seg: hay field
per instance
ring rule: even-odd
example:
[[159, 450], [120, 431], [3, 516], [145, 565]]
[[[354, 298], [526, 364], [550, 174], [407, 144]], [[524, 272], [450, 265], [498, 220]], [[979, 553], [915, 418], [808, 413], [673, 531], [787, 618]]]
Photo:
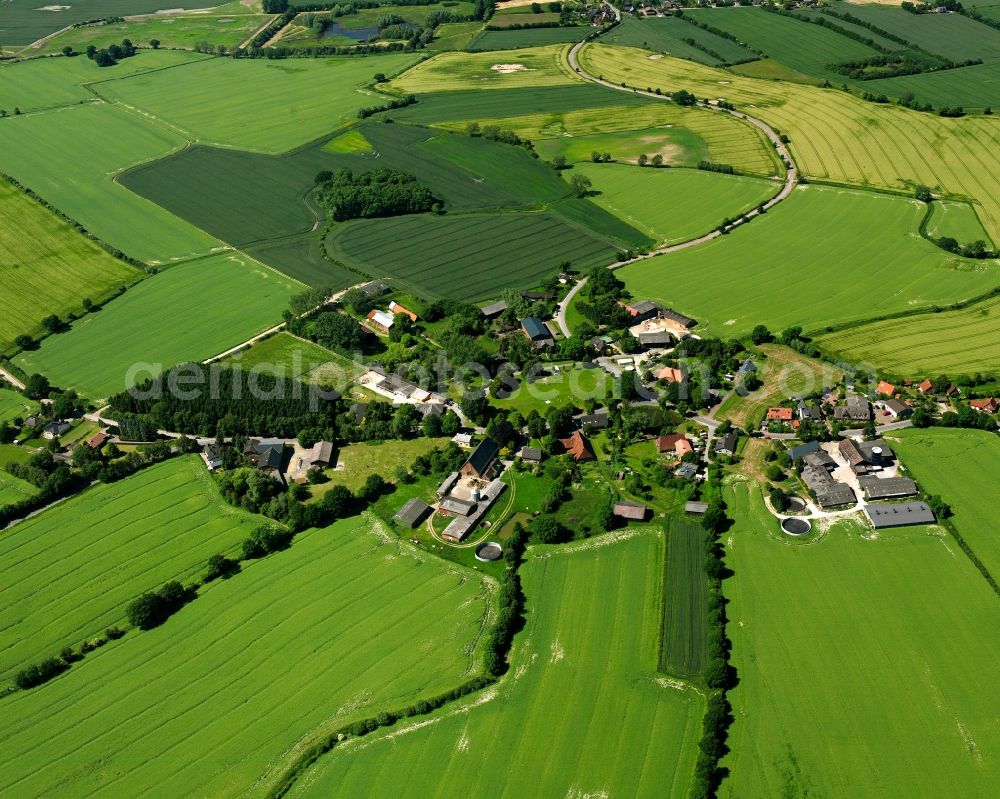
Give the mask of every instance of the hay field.
[[356, 517], [298, 536], [290, 549], [247, 564], [239, 575], [210, 584], [197, 599], [154, 630], [132, 634], [101, 649], [44, 687], [5, 698], [0, 734], [6, 757], [0, 787], [4, 794], [78, 796], [155, 794], [162, 797], [262, 795], [297, 755], [323, 735], [386, 707], [406, 706], [449, 689], [478, 671], [475, 649], [486, 605], [482, 577], [441, 563], [372, 533], [366, 518]]
[[995, 704], [987, 699], [993, 668], [1000, 655], [1000, 640], [994, 633], [1000, 621], [1000, 603], [990, 587], [944, 531], [926, 526], [881, 531], [875, 540], [858, 523], [842, 522], [832, 526], [822, 540], [804, 546], [791, 543], [765, 509], [757, 486], [742, 482], [729, 488], [726, 498], [736, 523], [727, 534], [726, 559], [736, 576], [726, 581], [728, 626], [739, 683], [730, 694], [735, 720], [729, 731], [730, 752], [721, 764], [730, 770], [718, 794], [722, 797], [773, 796], [877, 796], [891, 798], [986, 795], [1000, 776], [1000, 743]]
[[[603, 547], [598, 539], [558, 549], [534, 549], [522, 570], [528, 605], [527, 625], [515, 642], [509, 674], [496, 687], [422, 720], [334, 748], [293, 786], [292, 796], [354, 797], [377, 794], [404, 797], [450, 796], [547, 797], [621, 796], [638, 797], [685, 797], [692, 772], [703, 704], [700, 695], [689, 689], [670, 686], [656, 674], [656, 641], [661, 618], [662, 550], [658, 537], [642, 534]], [[611, 734], [613, 729], [642, 731], [640, 736]]]
[[581, 54], [581, 62], [589, 72], [632, 85], [659, 87], [666, 92], [684, 88], [702, 97], [724, 97], [751, 114], [759, 117], [789, 135], [794, 156], [804, 175], [855, 184], [910, 189], [915, 182], [937, 188], [949, 195], [974, 198], [981, 204], [983, 225], [993, 239], [1000, 239], [1000, 120], [996, 117], [973, 117], [946, 119], [893, 106], [868, 103], [841, 91], [746, 78], [689, 62], [665, 57], [653, 61], [643, 50], [589, 44]]

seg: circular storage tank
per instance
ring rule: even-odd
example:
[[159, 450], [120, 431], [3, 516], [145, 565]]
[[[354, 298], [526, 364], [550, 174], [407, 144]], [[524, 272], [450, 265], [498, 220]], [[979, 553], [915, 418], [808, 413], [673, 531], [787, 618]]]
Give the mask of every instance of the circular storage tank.
[[803, 535], [810, 531], [811, 527], [811, 523], [808, 519], [789, 517], [781, 521], [781, 527], [784, 532], [790, 535], [797, 536]]
[[491, 562], [501, 559], [503, 552], [501, 546], [495, 542], [485, 542], [476, 549], [475, 555], [476, 559], [482, 562]]
[[806, 509], [806, 504], [804, 500], [799, 497], [789, 497], [788, 500], [787, 510], [792, 513], [800, 513]]

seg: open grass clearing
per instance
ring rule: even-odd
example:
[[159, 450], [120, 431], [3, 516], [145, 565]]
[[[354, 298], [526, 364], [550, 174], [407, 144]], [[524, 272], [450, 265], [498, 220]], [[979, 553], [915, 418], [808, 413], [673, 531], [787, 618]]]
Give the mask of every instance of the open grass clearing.
[[450, 439], [417, 437], [412, 439], [381, 442], [361, 442], [344, 445], [337, 454], [338, 469], [325, 471], [329, 481], [310, 486], [313, 500], [320, 499], [333, 485], [342, 485], [353, 491], [360, 489], [369, 476], [378, 474], [391, 483], [396, 482], [395, 471], [398, 467], [409, 468], [418, 456], [425, 455], [434, 449], [446, 445]]
[[74, 388], [92, 399], [106, 397], [131, 385], [129, 377], [139, 381], [182, 361], [200, 361], [217, 354], [278, 322], [290, 296], [302, 290], [300, 285], [243, 256], [228, 253], [178, 265], [134, 287], [96, 314], [91, 314], [76, 322], [69, 331], [47, 338], [38, 350], [20, 354], [15, 362], [28, 373], [43, 372], [55, 384], [65, 388]]
[[[497, 796], [586, 796], [604, 792], [611, 796], [686, 797], [692, 773], [704, 702], [696, 692], [667, 684], [656, 672], [656, 640], [661, 619], [662, 549], [658, 536], [638, 534], [626, 540], [594, 539], [559, 549], [533, 549], [522, 572], [528, 607], [526, 626], [515, 641], [510, 671], [498, 686], [417, 722], [338, 746], [293, 786], [292, 796], [356, 796], [377, 793], [414, 797], [472, 795], [493, 784]], [[608, 736], [609, 727], [644, 730], [642, 745], [627, 736]]]
[[6, 683], [23, 667], [57, 655], [64, 646], [77, 647], [113, 625], [126, 626], [126, 607], [133, 598], [172, 579], [187, 580], [202, 574], [208, 557], [219, 552], [231, 553], [263, 519], [228, 506], [218, 493], [198, 457], [188, 456], [152, 466], [118, 483], [97, 486], [5, 531], [0, 537], [2, 576], [0, 591], [0, 627], [4, 644], [0, 648], [0, 682]]
[[459, 22], [457, 23], [444, 23], [435, 30], [435, 39], [425, 48], [431, 52], [458, 51], [467, 49], [472, 41], [483, 28], [483, 22]]
[[567, 85], [583, 82], [570, 68], [566, 56], [567, 48], [559, 44], [537, 48], [506, 50], [499, 54], [454, 52], [441, 53], [411, 68], [390, 83], [389, 88], [402, 92], [415, 93], [453, 91], [471, 89], [505, 89]]
[[730, 395], [716, 413], [716, 419], [731, 421], [735, 426], [748, 430], [755, 429], [765, 417], [768, 408], [782, 403], [793, 397], [806, 396], [825, 387], [837, 385], [843, 377], [843, 371], [827, 363], [807, 357], [786, 346], [771, 344], [758, 347], [766, 357], [753, 359], [763, 384], [757, 391], [745, 394], [736, 391]]
[[957, 198], [972, 198], [980, 203], [982, 224], [994, 240], [1000, 239], [1000, 121], [995, 117], [973, 117], [946, 119], [893, 106], [867, 103], [842, 91], [753, 79], [668, 57], [651, 62], [646, 51], [589, 44], [581, 54], [581, 62], [591, 74], [603, 74], [609, 80], [669, 91], [685, 88], [700, 97], [722, 97], [791, 136], [790, 146], [802, 173], [810, 177], [862, 185], [879, 186], [910, 191], [915, 184], [924, 184]]
[[314, 343], [285, 332], [281, 331], [225, 359], [223, 363], [234, 366], [238, 365], [245, 370], [256, 370], [266, 374], [275, 374], [308, 382], [329, 385], [343, 391], [349, 383], [365, 371], [365, 367]]
[[117, 174], [128, 167], [163, 157], [186, 146], [183, 138], [128, 111], [107, 104], [90, 104], [0, 120], [0, 170], [14, 177], [98, 237], [138, 259], [159, 264], [203, 254], [222, 246], [222, 242], [114, 182]]
[[464, 682], [481, 668], [474, 652], [485, 610], [484, 581], [373, 532], [366, 518], [356, 517], [298, 536], [290, 549], [245, 565], [241, 575], [211, 584], [202, 595], [156, 630], [129, 635], [104, 647], [43, 688], [10, 696], [0, 727], [6, 758], [0, 788], [4, 793], [75, 796], [120, 793], [183, 797], [195, 792], [230, 797], [266, 791], [306, 748], [337, 728], [386, 708], [407, 706]]
[[734, 217], [766, 201], [780, 189], [780, 184], [758, 178], [740, 177], [690, 169], [665, 169], [643, 168], [614, 164], [579, 164], [574, 169], [591, 178], [594, 202], [645, 233], [659, 243], [678, 243], [704, 234], [719, 226], [726, 217]]
[[908, 199], [846, 189], [804, 186], [760, 219], [698, 247], [629, 264], [618, 272], [633, 295], [659, 300], [699, 320], [701, 332], [727, 337], [748, 332], [758, 323], [776, 331], [805, 322], [813, 329], [911, 308], [957, 301], [978, 295], [996, 286], [1000, 271], [995, 263], [964, 259], [950, 255], [918, 235], [917, 230], [924, 211], [922, 203]]
[[[37, 488], [30, 483], [13, 476], [5, 471], [0, 470], [0, 507], [17, 502], [30, 497], [37, 493]], [[0, 673], [0, 682], [4, 679]]]
[[508, 398], [492, 398], [492, 403], [501, 409], [520, 412], [524, 417], [534, 409], [544, 416], [549, 407], [559, 407], [569, 404], [582, 409], [586, 399], [591, 398], [601, 403], [613, 388], [613, 378], [603, 369], [587, 364], [562, 363], [547, 366], [541, 375], [533, 375], [531, 380], [523, 379]]
[[103, 83], [96, 87], [101, 96], [133, 107], [182, 133], [186, 138], [205, 143], [271, 153], [283, 152], [310, 141], [356, 117], [359, 108], [384, 104], [386, 98], [366, 88], [375, 70], [391, 75], [416, 62], [420, 56], [410, 53], [381, 54], [377, 59], [347, 57], [287, 60], [218, 58], [194, 63], [173, 70]]
[[932, 205], [932, 212], [926, 226], [926, 234], [933, 238], [951, 237], [957, 240], [961, 245], [970, 244], [978, 240], [986, 243], [987, 247], [992, 247], [992, 242], [984, 230], [974, 207], [968, 203], [945, 201], [935, 201]]
[[935, 376], [945, 373], [953, 375], [995, 371], [1000, 359], [1000, 297], [993, 297], [955, 311], [931, 312], [895, 319], [874, 322], [819, 336], [817, 340], [820, 346], [842, 358], [869, 363], [896, 375], [917, 377]]
[[37, 409], [37, 403], [29, 399], [19, 392], [0, 386], [0, 423], [9, 422], [17, 418], [25, 418]]
[[725, 496], [735, 524], [726, 535], [726, 562], [736, 575], [725, 583], [732, 657], [740, 682], [730, 694], [735, 720], [729, 731], [729, 754], [721, 764], [730, 771], [719, 792], [720, 797], [790, 795], [903, 797], [988, 794], [999, 776], [995, 753], [1000, 745], [993, 704], [983, 699], [993, 663], [1000, 657], [1000, 640], [992, 633], [1000, 622], [1000, 604], [992, 590], [949, 536], [938, 527], [884, 529], [875, 536], [860, 523], [842, 522], [831, 525], [822, 540], [802, 546], [782, 535], [753, 483], [734, 484]]

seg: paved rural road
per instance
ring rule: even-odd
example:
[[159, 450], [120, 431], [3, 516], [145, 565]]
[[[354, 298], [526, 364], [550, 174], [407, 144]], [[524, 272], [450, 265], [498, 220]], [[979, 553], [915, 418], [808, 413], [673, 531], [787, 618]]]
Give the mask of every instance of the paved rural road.
[[566, 322], [566, 313], [570, 303], [583, 285], [587, 282], [587, 278], [585, 277], [576, 283], [558, 305], [557, 311], [555, 319], [563, 335], [567, 338], [571, 337], [571, 333]]
[[23, 391], [25, 388], [25, 384], [8, 371], [0, 367], [0, 377], [1, 377], [17, 389]]

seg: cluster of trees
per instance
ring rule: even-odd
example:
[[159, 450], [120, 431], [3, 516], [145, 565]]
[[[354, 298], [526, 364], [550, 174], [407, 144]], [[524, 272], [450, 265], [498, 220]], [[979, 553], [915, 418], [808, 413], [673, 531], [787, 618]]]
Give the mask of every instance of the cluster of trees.
[[738, 174], [734, 167], [730, 165], [717, 163], [706, 160], [698, 161], [697, 168], [699, 170], [715, 172], [727, 174]]
[[196, 596], [196, 591], [185, 587], [177, 581], [170, 581], [154, 591], [144, 593], [128, 604], [127, 613], [128, 620], [133, 626], [143, 630], [153, 629], [158, 626]]
[[30, 483], [39, 489], [40, 493], [50, 499], [60, 496], [75, 488], [78, 482], [66, 464], [56, 461], [49, 450], [39, 450], [24, 463], [12, 461], [3, 466], [7, 472], [16, 477]]
[[484, 669], [489, 674], [497, 678], [507, 670], [507, 656], [515, 634], [523, 625], [524, 597], [520, 581], [519, 570], [528, 541], [529, 535], [522, 525], [517, 523], [505, 545], [503, 557], [506, 567], [501, 577], [497, 598], [498, 612], [496, 622], [485, 638]]
[[387, 111], [406, 107], [415, 104], [417, 100], [416, 96], [412, 94], [408, 94], [401, 97], [390, 99], [380, 105], [360, 108], [357, 113], [358, 118], [363, 119], [367, 118], [375, 114]]
[[901, 3], [901, 8], [908, 13], [916, 14], [920, 14], [936, 12], [938, 8], [944, 8], [949, 11], [958, 12], [963, 12], [963, 5], [957, 0], [945, 0], [926, 3], [914, 3], [907, 0]]
[[469, 122], [466, 127], [466, 134], [472, 137], [480, 137], [489, 141], [523, 147], [534, 154], [532, 141], [523, 138], [513, 131], [502, 129], [499, 125], [491, 124], [480, 126], [479, 122]]
[[121, 44], [113, 44], [106, 48], [99, 49], [94, 45], [89, 45], [86, 49], [86, 53], [87, 57], [95, 62], [98, 67], [108, 67], [117, 64], [119, 60], [133, 56], [136, 52], [136, 48], [128, 38], [122, 40]]
[[26, 690], [42, 684], [52, 679], [67, 670], [70, 665], [65, 659], [49, 658], [37, 664], [30, 665], [16, 674], [15, 679], [15, 685], [22, 690]]
[[955, 238], [946, 236], [936, 240], [936, 244], [943, 249], [949, 252], [960, 255], [967, 258], [986, 259], [997, 257], [997, 252], [989, 248], [984, 240], [977, 240], [967, 245], [961, 245]]
[[374, 218], [427, 212], [438, 202], [429, 189], [419, 183], [415, 177], [392, 169], [380, 168], [372, 172], [355, 174], [350, 169], [342, 168], [335, 172], [323, 171], [316, 176], [316, 196], [319, 203], [330, 211], [333, 219], [339, 221], [360, 218]]
[[866, 58], [836, 63], [827, 65], [828, 69], [856, 80], [869, 80], [887, 78], [922, 73], [930, 67], [926, 62], [918, 61], [907, 56], [893, 55], [880, 55]]

